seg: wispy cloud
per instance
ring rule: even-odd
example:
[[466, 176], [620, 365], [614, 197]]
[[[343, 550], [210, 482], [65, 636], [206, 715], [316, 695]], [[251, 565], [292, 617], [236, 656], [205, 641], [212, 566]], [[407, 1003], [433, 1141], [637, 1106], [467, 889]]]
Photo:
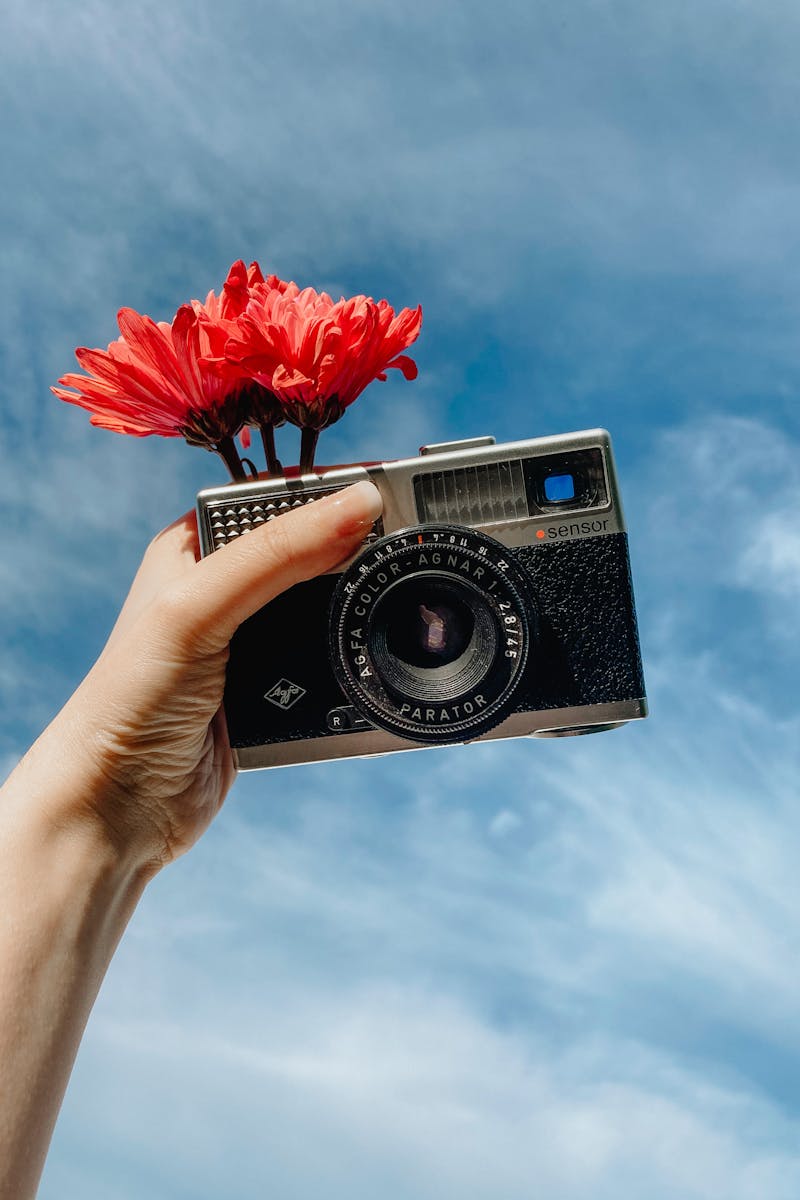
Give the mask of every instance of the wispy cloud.
[[[258, 1046], [246, 1045], [223, 1030], [210, 1036], [184, 1023], [161, 1027], [105, 1028], [94, 1049], [96, 1065], [111, 1060], [137, 1088], [145, 1088], [152, 1102], [134, 1117], [140, 1136], [159, 1163], [159, 1185], [209, 1196], [230, 1187], [231, 1163], [244, 1162], [247, 1186], [306, 1196], [415, 1196], [424, 1200], [442, 1195], [528, 1197], [533, 1189], [566, 1200], [588, 1195], [610, 1200], [626, 1187], [631, 1195], [746, 1200], [768, 1195], [789, 1200], [800, 1181], [800, 1162], [790, 1147], [798, 1128], [759, 1098], [709, 1083], [629, 1039], [599, 1045], [589, 1037], [560, 1052], [546, 1039], [534, 1042], [488, 1029], [460, 1005], [411, 990], [378, 989], [349, 995], [345, 1003], [304, 1006], [287, 1028], [265, 1007]], [[116, 1093], [109, 1079], [108, 1091], [81, 1115], [102, 1136], [101, 1165], [109, 1147], [129, 1145], [130, 1099]], [[132, 1166], [132, 1182], [99, 1172], [121, 1200], [135, 1196], [150, 1172]], [[58, 1194], [58, 1174], [43, 1194]]]
[[[800, 488], [788, 497], [792, 505], [782, 512], [772, 512], [762, 521], [740, 558], [738, 579], [746, 586], [790, 600], [800, 598], [800, 530], [798, 526], [798, 513], [800, 509]], [[796, 633], [787, 623], [782, 625], [788, 638], [794, 640]]]

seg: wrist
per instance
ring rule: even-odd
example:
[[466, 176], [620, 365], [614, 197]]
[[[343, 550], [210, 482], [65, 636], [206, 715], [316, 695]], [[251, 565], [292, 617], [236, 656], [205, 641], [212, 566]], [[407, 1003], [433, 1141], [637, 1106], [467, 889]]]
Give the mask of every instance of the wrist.
[[54, 923], [72, 925], [77, 936], [82, 928], [94, 930], [100, 959], [105, 959], [105, 942], [109, 943], [109, 957], [154, 870], [140, 858], [108, 837], [102, 822], [91, 818], [76, 805], [64, 803], [55, 790], [44, 793], [31, 786], [34, 773], [26, 762], [24, 772], [12, 775], [0, 791], [0, 859], [2, 863], [3, 887], [9, 897], [26, 895], [44, 915], [49, 912]]
[[101, 765], [92, 752], [84, 730], [78, 727], [67, 706], [44, 731], [10, 775], [0, 791], [0, 839], [24, 837], [43, 847], [59, 845], [75, 862], [112, 885], [140, 891], [158, 868], [144, 848], [115, 832], [104, 815], [104, 795], [107, 785]]

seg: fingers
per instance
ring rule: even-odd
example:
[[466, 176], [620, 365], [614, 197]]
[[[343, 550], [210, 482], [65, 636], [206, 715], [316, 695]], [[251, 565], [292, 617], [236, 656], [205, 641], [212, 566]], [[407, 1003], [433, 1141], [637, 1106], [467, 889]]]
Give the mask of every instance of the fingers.
[[218, 550], [200, 562], [182, 579], [177, 592], [173, 589], [169, 616], [174, 634], [193, 637], [207, 646], [226, 646], [238, 626], [270, 600], [293, 585], [328, 571], [354, 553], [383, 509], [379, 491], [371, 482], [363, 481], [340, 492], [305, 505], [266, 524]]

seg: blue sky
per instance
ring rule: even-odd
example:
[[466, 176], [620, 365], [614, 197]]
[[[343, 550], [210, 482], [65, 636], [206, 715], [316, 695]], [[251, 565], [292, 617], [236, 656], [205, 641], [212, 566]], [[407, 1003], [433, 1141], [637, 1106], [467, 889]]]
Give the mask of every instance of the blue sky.
[[189, 296], [206, 294], [238, 256], [303, 283], [425, 307], [417, 382], [375, 385], [321, 442], [321, 461], [406, 456], [422, 442], [492, 432], [501, 440], [606, 425], [615, 439], [629, 526], [652, 719], [610, 735], [562, 742], [498, 744], [241, 777], [204, 842], [152, 885], [132, 923], [95, 1009], [56, 1133], [40, 1200], [210, 1200], [276, 1196], [357, 1200], [530, 1200], [795, 1200], [800, 1192], [800, 853], [798, 650], [800, 459], [800, 11], [784, 0], [522, 3], [365, 4], [139, 4], [10, 2], [2, 55], [2, 416], [2, 763], [9, 767], [75, 685], [104, 640], [147, 539], [223, 475], [214, 458], [170, 441], [108, 435], [48, 393], [78, 344], [106, 345], [122, 303], [165, 319]]

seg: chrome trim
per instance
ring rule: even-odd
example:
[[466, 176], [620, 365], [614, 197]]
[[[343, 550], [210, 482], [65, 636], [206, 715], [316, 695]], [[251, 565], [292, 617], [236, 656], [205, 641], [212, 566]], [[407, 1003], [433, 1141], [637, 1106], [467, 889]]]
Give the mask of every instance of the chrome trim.
[[[232, 751], [235, 764], [239, 771], [294, 765], [305, 762], [321, 762], [347, 758], [367, 758], [395, 752], [430, 749], [436, 746], [399, 738], [379, 730], [365, 732], [338, 734], [329, 737], [313, 738], [256, 747], [247, 747]], [[498, 726], [473, 742], [485, 742], [503, 738], [557, 736], [557, 730], [579, 726], [615, 726], [646, 717], [648, 711], [646, 698], [627, 701], [513, 714]]]
[[486, 435], [468, 439], [464, 439], [443, 443], [427, 444], [419, 448], [419, 455], [423, 457], [443, 453], [451, 454], [456, 451], [479, 448], [495, 445], [497, 441], [493, 435]]

